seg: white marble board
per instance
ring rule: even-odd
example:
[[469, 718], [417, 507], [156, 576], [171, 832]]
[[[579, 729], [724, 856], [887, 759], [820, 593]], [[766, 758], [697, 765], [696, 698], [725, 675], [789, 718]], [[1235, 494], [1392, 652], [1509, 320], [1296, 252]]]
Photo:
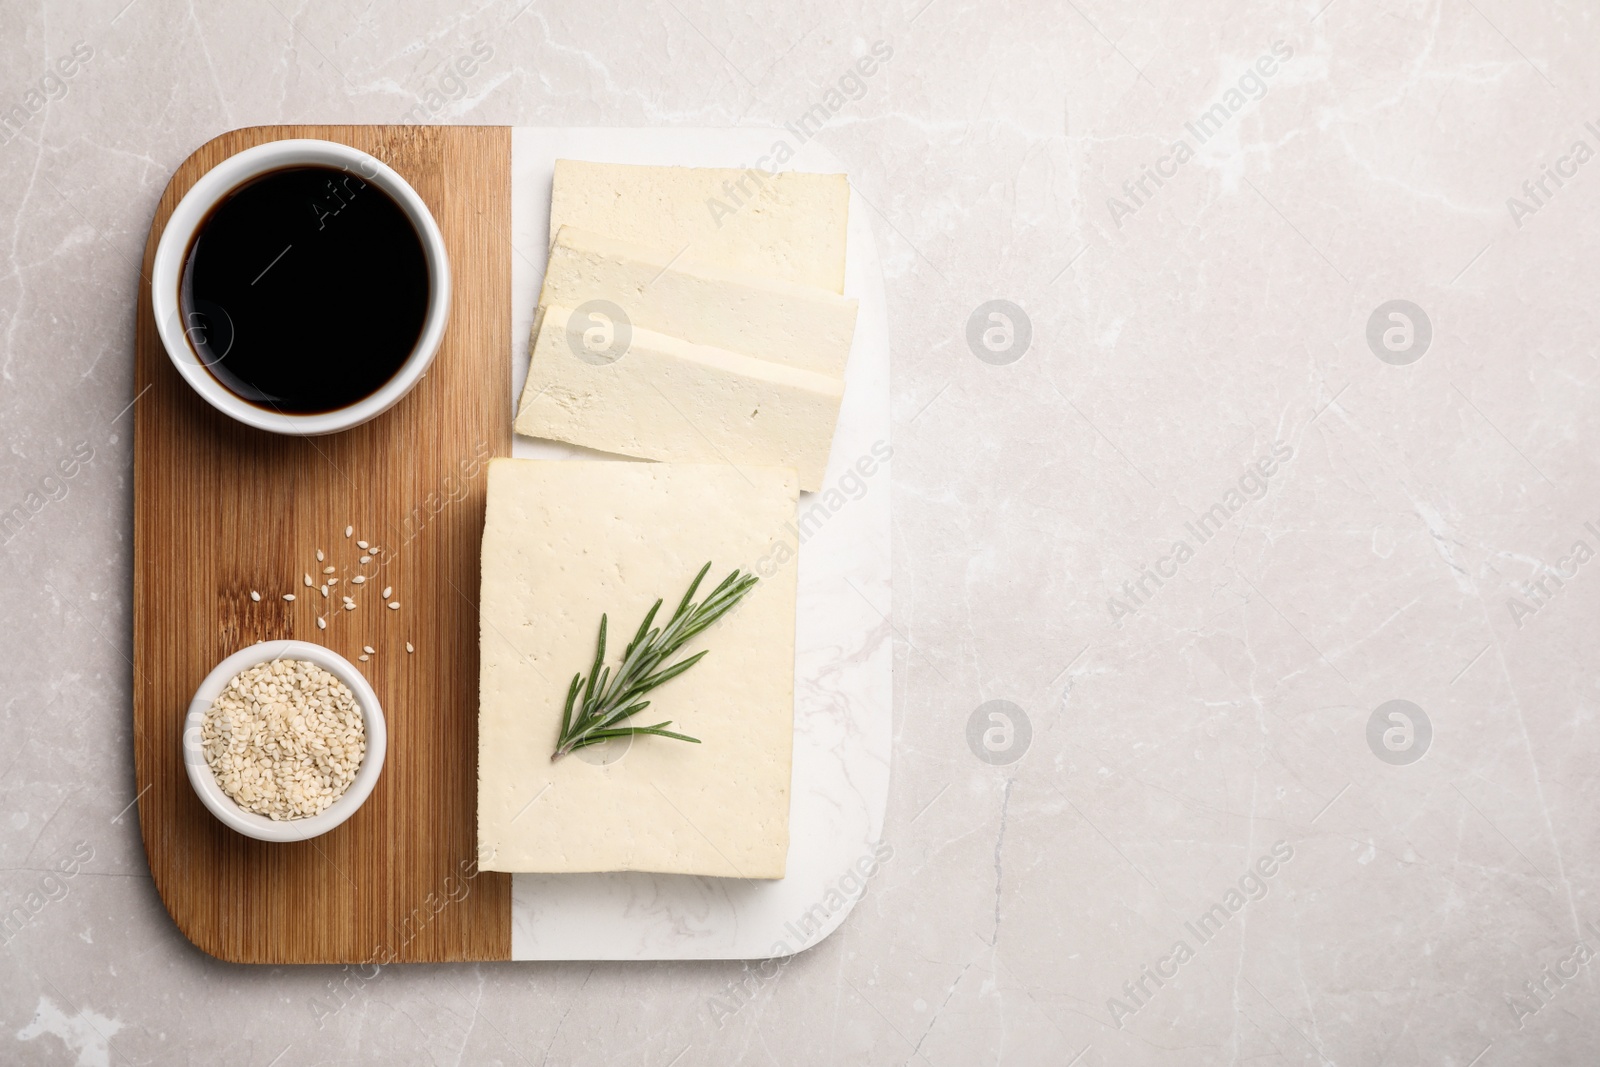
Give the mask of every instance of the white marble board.
[[[635, 873], [513, 876], [513, 960], [749, 959], [788, 955], [818, 943], [842, 923], [863, 889], [861, 871], [872, 869], [888, 797], [891, 735], [890, 520], [890, 417], [888, 324], [882, 269], [864, 205], [851, 193], [845, 294], [859, 299], [859, 320], [846, 376], [846, 392], [822, 491], [801, 495], [791, 839], [787, 877], [771, 882]], [[730, 167], [753, 166], [781, 140], [795, 153], [782, 169], [843, 173], [847, 168], [815, 142], [796, 146], [789, 132], [760, 129], [515, 129], [512, 138], [512, 397], [519, 397], [528, 366], [528, 340], [543, 272], [554, 161], [559, 158], [641, 164]], [[530, 458], [593, 458], [594, 452], [517, 435], [512, 455]]]

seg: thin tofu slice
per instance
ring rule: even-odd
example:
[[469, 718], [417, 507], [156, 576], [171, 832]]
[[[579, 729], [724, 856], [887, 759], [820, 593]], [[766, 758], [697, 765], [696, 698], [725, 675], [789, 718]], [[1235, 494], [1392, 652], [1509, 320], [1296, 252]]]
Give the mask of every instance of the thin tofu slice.
[[817, 373], [842, 378], [849, 355], [857, 316], [857, 301], [826, 289], [703, 265], [687, 264], [641, 245], [570, 226], [562, 226], [552, 246], [539, 305], [578, 308], [593, 300], [607, 301], [620, 308], [632, 326]]
[[761, 168], [736, 169], [649, 166], [556, 160], [549, 227], [553, 237], [565, 224], [618, 238], [690, 264], [701, 264], [843, 292], [849, 197], [846, 175], [797, 172], [769, 173]]
[[626, 330], [596, 314], [579, 320], [571, 309], [548, 306], [537, 318], [528, 378], [515, 426], [516, 432], [643, 459], [795, 468], [802, 489], [815, 492], [822, 483], [844, 387], [843, 380], [639, 329]]

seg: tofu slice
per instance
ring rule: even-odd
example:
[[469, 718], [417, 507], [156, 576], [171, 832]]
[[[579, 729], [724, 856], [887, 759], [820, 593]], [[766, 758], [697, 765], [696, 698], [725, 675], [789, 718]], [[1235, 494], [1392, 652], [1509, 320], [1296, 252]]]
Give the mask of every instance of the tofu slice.
[[818, 373], [842, 378], [850, 351], [857, 314], [857, 301], [828, 290], [705, 265], [688, 264], [642, 246], [567, 225], [560, 229], [551, 248], [539, 305], [577, 308], [591, 300], [608, 300], [622, 309], [633, 326]]
[[[758, 879], [782, 878], [786, 867], [792, 753], [796, 567], [773, 567], [768, 554], [795, 517], [797, 488], [793, 470], [715, 465], [495, 459], [489, 465], [487, 517], [482, 552], [478, 815], [479, 867], [488, 871], [551, 873], [637, 871]], [[601, 614], [609, 616], [607, 662], [614, 667], [650, 605], [661, 598], [664, 621], [706, 560], [712, 561], [701, 595], [737, 567], [761, 578], [735, 609], [679, 653], [710, 652], [691, 669], [654, 690], [637, 724], [667, 721], [702, 744], [648, 736], [635, 736], [621, 757], [603, 765], [572, 754], [552, 764], [567, 687], [575, 673], [589, 671]]]
[[846, 175], [730, 169], [647, 166], [556, 160], [549, 230], [553, 237], [566, 225], [623, 240], [680, 263], [710, 266], [843, 292], [849, 191]]
[[[515, 426], [516, 432], [644, 459], [757, 466], [788, 466], [797, 469], [800, 488], [815, 492], [823, 480], [843, 390], [843, 380], [643, 330], [622, 331], [592, 313], [580, 318], [569, 308], [547, 307], [536, 319], [529, 372]], [[611, 363], [594, 356], [584, 340], [592, 332], [613, 351], [623, 350]]]

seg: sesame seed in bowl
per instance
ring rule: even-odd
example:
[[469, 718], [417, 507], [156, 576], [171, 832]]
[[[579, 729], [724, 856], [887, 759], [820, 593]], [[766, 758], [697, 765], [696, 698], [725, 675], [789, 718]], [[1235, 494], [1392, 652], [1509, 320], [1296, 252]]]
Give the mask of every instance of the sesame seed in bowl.
[[266, 841], [299, 841], [322, 835], [348, 820], [370, 795], [381, 772], [387, 748], [386, 723], [373, 688], [355, 665], [323, 646], [297, 641], [272, 641], [251, 646], [225, 659], [204, 679], [191, 702], [183, 733], [183, 757], [190, 782], [204, 805], [222, 822], [243, 835]]

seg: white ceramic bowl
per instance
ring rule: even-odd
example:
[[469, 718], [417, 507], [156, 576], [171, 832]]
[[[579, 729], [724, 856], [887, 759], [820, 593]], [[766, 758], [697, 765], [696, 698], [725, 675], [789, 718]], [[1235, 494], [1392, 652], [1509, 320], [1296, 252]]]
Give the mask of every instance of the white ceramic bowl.
[[[317, 139], [292, 139], [270, 142], [241, 151], [217, 164], [195, 183], [175, 208], [158, 243], [151, 278], [151, 298], [155, 322], [165, 349], [181, 376], [212, 406], [239, 421], [266, 431], [298, 435], [317, 435], [337, 432], [371, 420], [401, 400], [423, 376], [438, 351], [448, 319], [451, 291], [450, 271], [444, 241], [426, 203], [399, 174], [367, 153], [345, 145]], [[417, 345], [396, 374], [377, 391], [350, 406], [313, 414], [287, 414], [260, 407], [239, 397], [208, 371], [187, 338], [179, 305], [179, 292], [185, 261], [196, 231], [215, 206], [241, 184], [268, 171], [296, 165], [320, 165], [346, 169], [385, 191], [398, 203], [419, 235], [430, 277], [429, 301]]]
[[[320, 645], [289, 639], [252, 645], [226, 658], [203, 680], [190, 705], [182, 734], [183, 756], [189, 780], [204, 805], [223, 823], [245, 836], [265, 841], [284, 842], [307, 840], [330, 831], [350, 818], [371, 793], [383, 768], [386, 751], [386, 723], [376, 695], [365, 677], [347, 659]], [[349, 789], [322, 813], [303, 819], [279, 821], [242, 809], [220, 788], [206, 760], [202, 743], [203, 716], [233, 677], [250, 667], [276, 659], [306, 660], [325, 668], [350, 688], [360, 707], [365, 721], [366, 745], [363, 761]]]

